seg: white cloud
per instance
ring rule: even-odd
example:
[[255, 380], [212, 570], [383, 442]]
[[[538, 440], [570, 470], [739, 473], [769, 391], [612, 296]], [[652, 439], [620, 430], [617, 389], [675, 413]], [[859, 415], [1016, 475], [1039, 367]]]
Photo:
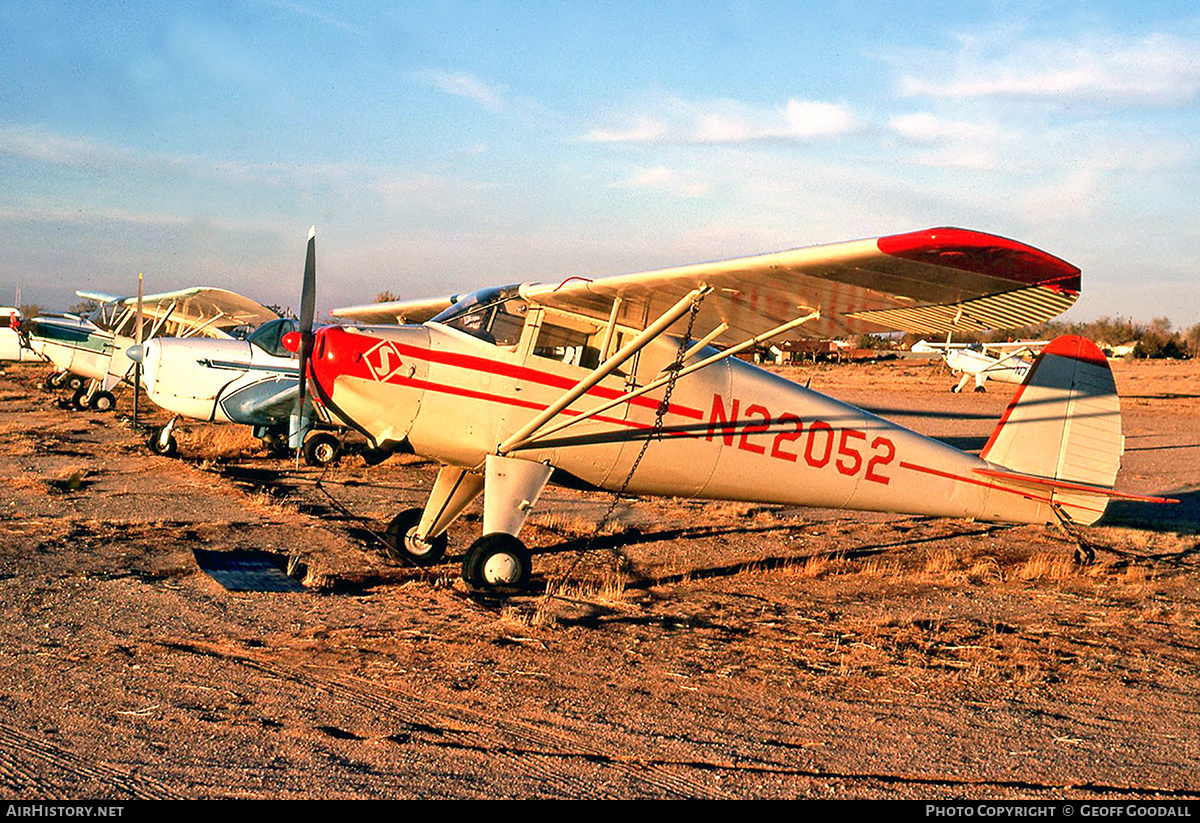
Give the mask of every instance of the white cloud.
[[668, 128], [663, 124], [650, 118], [638, 118], [627, 128], [619, 130], [607, 130], [601, 129], [590, 132], [582, 138], [583, 142], [608, 143], [633, 143], [654, 142], [666, 136]]
[[676, 196], [689, 197], [701, 197], [707, 194], [711, 186], [689, 173], [682, 173], [663, 165], [650, 168], [641, 168], [625, 179], [613, 184], [619, 188], [653, 190]]
[[504, 94], [502, 88], [492, 85], [469, 73], [463, 72], [451, 72], [436, 70], [427, 70], [417, 74], [418, 79], [448, 94], [463, 97], [476, 103], [489, 111], [496, 112], [504, 109]]
[[1200, 42], [1162, 33], [1137, 38], [1116, 36], [1081, 38], [1071, 41], [1043, 39], [1019, 43], [967, 40], [957, 55], [922, 55], [922, 68], [904, 74], [899, 81], [901, 95], [956, 99], [989, 98], [1091, 102], [1119, 106], [1176, 106], [1193, 104], [1200, 95]]
[[630, 125], [622, 128], [595, 129], [580, 139], [586, 142], [609, 143], [659, 143], [725, 145], [787, 141], [803, 142], [841, 136], [857, 129], [859, 124], [847, 104], [793, 99], [779, 109], [764, 109], [729, 100], [705, 102], [669, 101], [659, 106], [664, 110], [655, 116], [642, 115], [631, 118]]
[[0, 129], [0, 153], [32, 160], [52, 165], [92, 168], [101, 168], [115, 162], [130, 160], [133, 155], [127, 150], [102, 144], [90, 138], [70, 137], [56, 134], [36, 127], [12, 125]]

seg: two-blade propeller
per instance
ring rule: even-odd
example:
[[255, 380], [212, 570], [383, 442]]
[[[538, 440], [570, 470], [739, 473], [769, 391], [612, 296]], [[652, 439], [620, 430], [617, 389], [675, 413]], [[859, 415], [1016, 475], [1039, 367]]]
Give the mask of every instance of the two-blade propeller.
[[309, 231], [302, 288], [298, 336], [298, 343], [288, 334], [283, 341], [286, 348], [297, 353], [299, 357], [298, 393], [296, 409], [293, 414], [292, 430], [298, 463], [299, 454], [311, 424], [312, 406], [308, 393], [308, 371], [313, 349], [316, 289], [315, 226], [311, 226]]

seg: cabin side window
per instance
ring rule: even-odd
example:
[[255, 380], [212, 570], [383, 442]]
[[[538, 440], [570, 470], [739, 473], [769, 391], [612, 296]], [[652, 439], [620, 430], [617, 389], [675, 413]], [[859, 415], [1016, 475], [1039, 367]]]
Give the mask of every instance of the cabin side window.
[[293, 354], [282, 346], [282, 338], [286, 333], [298, 330], [299, 324], [297, 320], [289, 318], [283, 318], [266, 322], [246, 338], [252, 344], [271, 355], [278, 357], [289, 357]]
[[595, 369], [601, 362], [599, 347], [601, 343], [601, 335], [598, 329], [593, 328], [585, 329], [568, 327], [544, 320], [541, 325], [532, 351], [535, 356], [556, 360], [571, 365], [589, 369]]

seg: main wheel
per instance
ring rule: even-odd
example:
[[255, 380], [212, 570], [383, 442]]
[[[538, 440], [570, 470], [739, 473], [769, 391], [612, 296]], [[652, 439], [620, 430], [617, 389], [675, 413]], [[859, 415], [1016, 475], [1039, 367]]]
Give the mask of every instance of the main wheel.
[[393, 559], [410, 562], [418, 566], [432, 566], [440, 562], [446, 551], [448, 539], [446, 533], [427, 539], [422, 539], [418, 536], [417, 531], [423, 512], [421, 508], [413, 508], [400, 512], [386, 528], [387, 552]]
[[987, 392], [986, 387], [982, 385], [979, 385], [974, 388], [974, 392], [978, 393]]
[[59, 372], [53, 372], [45, 379], [44, 384], [47, 389], [58, 389], [62, 387], [66, 379], [67, 375]]
[[89, 402], [89, 407], [94, 410], [102, 412], [112, 410], [116, 404], [115, 396], [110, 392], [101, 390], [95, 393]]
[[950, 391], [953, 393], [959, 393], [960, 389], [958, 385], [959, 384], [955, 384], [950, 387]]
[[85, 380], [81, 376], [73, 374], [68, 374], [63, 380], [61, 384], [72, 391], [77, 391], [85, 386]]
[[494, 533], [483, 536], [472, 544], [463, 561], [463, 577], [468, 586], [476, 592], [496, 596], [506, 596], [519, 593], [528, 586], [531, 568], [531, 555], [519, 538], [503, 533]]
[[151, 434], [147, 442], [149, 449], [156, 454], [168, 457], [176, 457], [178, 454], [178, 444], [172, 433], [168, 438], [167, 443], [163, 445], [160, 438], [161, 433], [161, 429], [156, 429]]
[[89, 402], [86, 397], [87, 393], [87, 386], [81, 386], [74, 391], [70, 403], [71, 408], [77, 411], [87, 410], [89, 407]]
[[335, 461], [340, 453], [340, 442], [335, 436], [327, 432], [319, 432], [309, 436], [304, 443], [303, 449], [305, 460], [310, 466], [325, 466]]

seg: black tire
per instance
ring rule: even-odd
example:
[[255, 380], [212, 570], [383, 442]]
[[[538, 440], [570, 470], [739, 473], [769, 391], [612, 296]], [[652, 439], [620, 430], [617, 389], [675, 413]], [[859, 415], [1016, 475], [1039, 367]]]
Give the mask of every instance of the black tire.
[[77, 391], [85, 386], [85, 380], [78, 375], [70, 374], [65, 377], [60, 385], [64, 386], [74, 392]]
[[335, 462], [340, 455], [340, 443], [337, 437], [327, 432], [320, 432], [311, 435], [305, 440], [303, 448], [305, 461], [309, 466], [321, 467]]
[[521, 593], [528, 587], [531, 570], [531, 555], [519, 538], [503, 533], [492, 533], [484, 536], [474, 542], [463, 559], [463, 578], [470, 589], [477, 593], [497, 597], [504, 597]]
[[448, 539], [445, 533], [424, 541], [416, 539], [416, 531], [424, 511], [418, 507], [401, 511], [389, 524], [386, 530], [387, 548], [388, 555], [398, 561], [405, 561], [420, 567], [437, 565], [445, 555]]
[[960, 389], [959, 390], [958, 384], [955, 384], [950, 387], [950, 392], [955, 393], [959, 393]]
[[974, 387], [974, 392], [979, 393], [987, 392], [986, 391], [986, 387], [981, 385]]
[[66, 375], [58, 372], [53, 372], [44, 380], [44, 386], [49, 390], [54, 390], [62, 388], [66, 379]]
[[83, 411], [88, 409], [89, 405], [86, 398], [87, 390], [87, 386], [81, 386], [75, 390], [70, 401], [70, 407], [77, 411]]
[[89, 407], [93, 410], [103, 412], [110, 411], [115, 408], [116, 400], [113, 394], [107, 391], [102, 390], [95, 393], [89, 401]]
[[157, 429], [152, 432], [147, 442], [149, 449], [156, 454], [167, 457], [174, 457], [178, 456], [178, 444], [172, 433], [169, 437], [167, 443], [164, 447], [160, 442], [161, 429]]

